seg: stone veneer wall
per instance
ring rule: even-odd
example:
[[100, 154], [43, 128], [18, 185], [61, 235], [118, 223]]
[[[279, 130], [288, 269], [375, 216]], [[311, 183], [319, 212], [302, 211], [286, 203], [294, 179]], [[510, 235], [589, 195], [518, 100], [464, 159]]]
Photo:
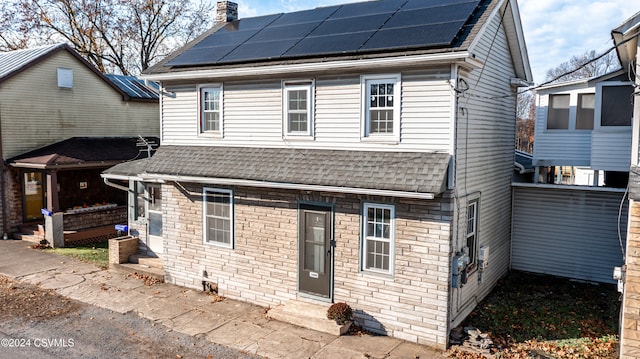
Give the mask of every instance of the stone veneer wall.
[[[202, 287], [202, 271], [206, 270], [211, 280], [217, 283], [220, 295], [264, 306], [274, 306], [299, 297], [297, 280], [298, 201], [331, 202], [335, 209], [334, 301], [345, 301], [355, 309], [355, 320], [370, 330], [414, 342], [445, 349], [448, 333], [448, 301], [451, 207], [448, 199], [417, 201], [356, 195], [307, 193], [300, 191], [285, 191], [265, 189], [235, 188], [235, 249], [229, 249], [203, 244], [202, 229], [202, 186], [182, 184], [182, 189], [169, 184], [162, 185], [165, 251], [164, 265], [167, 282], [198, 289]], [[394, 203], [396, 207], [395, 275], [391, 276], [360, 272], [360, 246], [361, 208], [363, 200], [378, 203]]]
[[626, 359], [633, 359], [640, 358], [640, 202], [633, 201], [630, 208], [629, 225], [629, 231], [627, 237], [626, 264], [626, 271], [622, 313], [621, 358]]

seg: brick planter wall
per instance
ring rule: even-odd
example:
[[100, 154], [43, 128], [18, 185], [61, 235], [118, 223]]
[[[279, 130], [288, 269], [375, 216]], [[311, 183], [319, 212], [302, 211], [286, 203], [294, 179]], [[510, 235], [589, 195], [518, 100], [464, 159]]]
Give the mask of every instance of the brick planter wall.
[[138, 249], [138, 241], [139, 241], [137, 237], [126, 236], [124, 237], [115, 238], [109, 240], [109, 264], [116, 264], [127, 263], [130, 255], [137, 253]]
[[64, 230], [72, 231], [105, 226], [123, 223], [127, 223], [127, 206], [120, 206], [115, 208], [99, 210], [94, 212], [78, 213], [64, 213], [63, 222], [64, 220]]
[[[444, 348], [447, 340], [447, 323], [451, 205], [445, 200], [418, 201], [357, 195], [309, 193], [297, 191], [243, 188], [234, 188], [234, 201], [235, 249], [227, 249], [203, 243], [202, 186], [183, 184], [185, 188], [179, 189], [172, 185], [162, 185], [165, 250], [164, 264], [167, 282], [197, 289], [202, 287], [202, 271], [206, 270], [211, 281], [217, 283], [220, 295], [264, 306], [273, 306], [298, 298], [298, 201], [309, 201], [333, 204], [336, 248], [334, 258], [334, 300], [347, 302], [353, 307], [355, 320], [369, 330], [418, 343]], [[360, 247], [361, 207], [363, 201], [396, 204], [396, 227], [395, 268], [393, 276], [360, 272]]]

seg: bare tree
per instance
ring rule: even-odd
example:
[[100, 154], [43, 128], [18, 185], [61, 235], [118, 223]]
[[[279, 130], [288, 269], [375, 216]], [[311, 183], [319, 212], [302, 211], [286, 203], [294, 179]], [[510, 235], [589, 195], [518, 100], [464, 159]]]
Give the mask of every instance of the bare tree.
[[2, 26], [11, 27], [15, 34], [11, 36], [10, 41], [23, 40], [16, 46], [7, 46], [11, 42], [0, 39], [0, 44], [4, 43], [6, 49], [38, 43], [68, 42], [90, 62], [103, 72], [119, 72], [123, 74], [136, 74], [146, 69], [173, 50], [191, 40], [205, 30], [213, 25], [215, 2], [206, 0], [198, 2], [186, 0], [11, 0], [1, 8], [0, 19], [7, 19], [9, 23]]
[[517, 100], [516, 138], [516, 149], [530, 153], [533, 151], [535, 116], [535, 106], [533, 93], [529, 91], [518, 93]]
[[567, 62], [562, 63], [554, 68], [547, 70], [545, 81], [549, 81], [560, 82], [581, 79], [596, 77], [610, 72], [620, 67], [617, 57], [614, 51], [610, 51], [603, 55], [596, 54], [595, 50], [590, 50], [581, 55], [574, 56]]

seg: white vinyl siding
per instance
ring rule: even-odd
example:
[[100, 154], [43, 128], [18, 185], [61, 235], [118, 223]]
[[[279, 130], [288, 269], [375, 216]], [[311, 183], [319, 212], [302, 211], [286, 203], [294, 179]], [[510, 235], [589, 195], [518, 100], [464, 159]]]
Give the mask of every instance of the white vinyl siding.
[[591, 163], [591, 168], [595, 170], [617, 171], [628, 172], [631, 165], [631, 153], [630, 149], [632, 144], [632, 133], [630, 127], [614, 127], [605, 129], [594, 130], [592, 134]]
[[484, 68], [470, 71], [460, 70], [457, 77], [464, 81], [459, 86], [468, 85], [468, 89], [458, 96], [455, 169], [456, 201], [461, 201], [453, 205], [454, 210], [453, 237], [457, 239], [453, 244], [452, 251], [459, 251], [466, 246], [466, 205], [469, 200], [481, 193], [481, 203], [478, 207], [478, 247], [491, 247], [491, 262], [480, 278], [479, 271], [469, 272], [467, 284], [459, 289], [452, 289], [451, 304], [451, 325], [458, 325], [478, 303], [489, 293], [496, 283], [509, 269], [509, 260], [511, 221], [511, 183], [515, 142], [515, 121], [516, 91], [511, 86], [510, 80], [516, 76], [511, 61], [511, 52], [507, 43], [504, 29], [498, 17], [487, 23], [477, 43], [470, 49], [483, 64]]
[[[618, 236], [618, 216], [620, 203], [629, 203], [623, 200], [623, 191], [613, 191], [545, 188], [541, 187], [514, 187], [512, 268], [530, 272], [547, 274], [597, 282], [614, 283], [612, 276], [613, 267], [623, 265], [623, 257]], [[625, 205], [621, 217], [620, 227], [624, 245], [626, 229], [627, 205]]]
[[[373, 141], [362, 141], [360, 76], [355, 74], [349, 75], [323, 75], [315, 78], [312, 118], [312, 141], [296, 141], [292, 144], [296, 147], [393, 151], [450, 151], [453, 95], [447, 81], [450, 77], [450, 68], [435, 67], [422, 70], [414, 70], [403, 74], [402, 91], [401, 119], [399, 131], [402, 135], [402, 143], [392, 143]], [[198, 135], [198, 97], [196, 84], [184, 85], [165, 84], [165, 95], [163, 99], [163, 145], [209, 145], [289, 147], [293, 136], [282, 136], [285, 132], [282, 82], [290, 81], [284, 80], [261, 80], [254, 82], [244, 82], [225, 81], [223, 95], [224, 139], [213, 139]]]

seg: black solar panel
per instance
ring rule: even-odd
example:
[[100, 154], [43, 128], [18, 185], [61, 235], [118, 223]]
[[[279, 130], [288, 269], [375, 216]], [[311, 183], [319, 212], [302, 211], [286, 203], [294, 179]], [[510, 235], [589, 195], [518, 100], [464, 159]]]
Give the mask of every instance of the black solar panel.
[[318, 37], [308, 37], [299, 42], [299, 43], [286, 53], [287, 56], [302, 56], [328, 54], [336, 54], [348, 52], [352, 52], [354, 48], [360, 48], [376, 31], [367, 31], [369, 32], [364, 32], [345, 34], [333, 35]]
[[442, 6], [435, 8], [432, 7], [428, 8], [415, 9], [407, 10], [403, 8], [403, 10], [398, 12], [384, 25], [383, 29], [402, 27], [408, 27], [429, 24], [433, 24], [446, 23], [454, 21], [461, 21], [466, 22], [467, 19], [472, 10], [475, 8], [475, 4], [469, 3], [464, 3], [466, 4]]
[[432, 46], [444, 46], [450, 43], [464, 22], [451, 22], [449, 23], [421, 26], [388, 29], [384, 29], [377, 32], [362, 46], [361, 50], [379, 50], [388, 49], [411, 48], [417, 47], [424, 43], [428, 43]]
[[313, 37], [318, 36], [330, 35], [368, 31], [374, 31], [378, 29], [391, 17], [392, 13], [384, 13], [386, 14], [381, 14], [358, 17], [335, 19], [331, 19], [324, 22], [309, 35]]
[[400, 9], [402, 5], [407, 1], [405, 0], [382, 0], [380, 1], [374, 1], [355, 3], [342, 5], [331, 17], [333, 19], [371, 15], [385, 13], [392, 13]]
[[310, 10], [242, 19], [227, 24], [169, 62], [167, 66], [189, 66], [230, 63], [263, 60], [296, 58], [310, 56], [358, 53], [375, 51], [438, 47], [451, 45], [472, 15], [481, 0], [380, 0], [318, 8]]

